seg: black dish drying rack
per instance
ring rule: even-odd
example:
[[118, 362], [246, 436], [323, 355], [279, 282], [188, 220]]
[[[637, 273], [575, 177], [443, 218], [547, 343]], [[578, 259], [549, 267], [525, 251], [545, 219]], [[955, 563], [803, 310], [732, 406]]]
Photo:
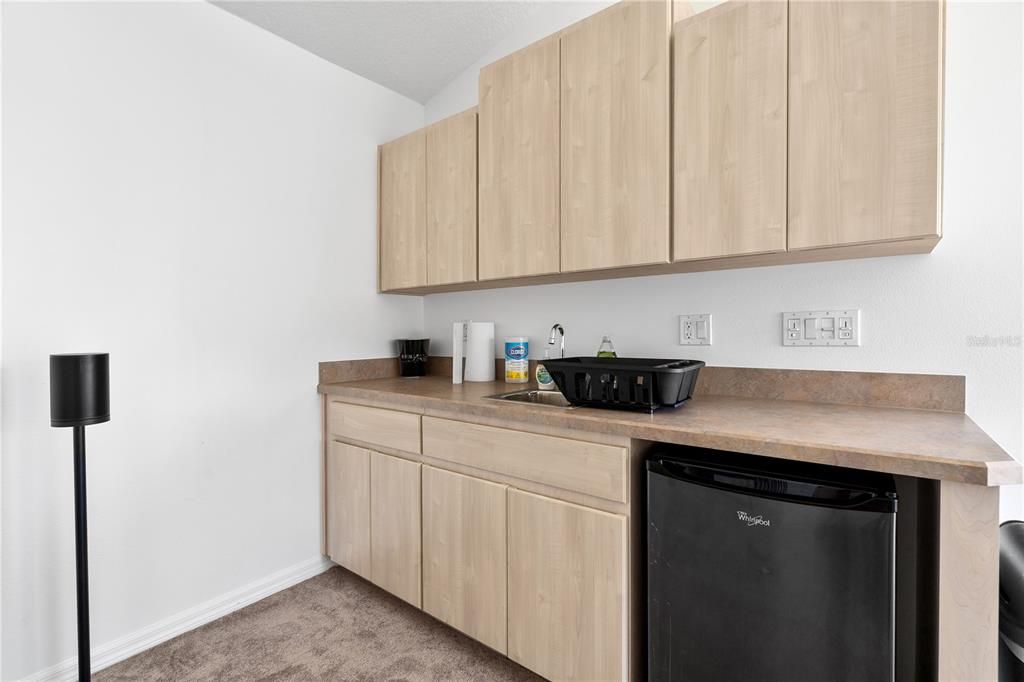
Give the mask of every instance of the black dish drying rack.
[[572, 357], [560, 359], [545, 359], [543, 364], [566, 399], [573, 405], [653, 412], [664, 407], [677, 407], [691, 398], [700, 369], [705, 366], [704, 361], [636, 358]]

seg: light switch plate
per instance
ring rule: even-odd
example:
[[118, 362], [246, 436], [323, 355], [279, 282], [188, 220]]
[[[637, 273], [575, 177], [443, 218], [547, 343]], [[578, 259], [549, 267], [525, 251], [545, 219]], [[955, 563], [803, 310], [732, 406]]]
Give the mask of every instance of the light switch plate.
[[680, 345], [712, 345], [712, 316], [709, 312], [704, 314], [688, 314], [679, 316], [679, 341]]
[[782, 313], [782, 342], [784, 346], [859, 346], [861, 338], [860, 309], [834, 309], [830, 310], [787, 312]]

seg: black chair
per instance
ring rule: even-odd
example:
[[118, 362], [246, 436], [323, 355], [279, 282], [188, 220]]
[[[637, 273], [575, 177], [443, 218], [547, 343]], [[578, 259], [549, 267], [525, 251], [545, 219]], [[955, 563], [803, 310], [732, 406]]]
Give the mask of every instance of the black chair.
[[999, 682], [1024, 682], [1024, 521], [1013, 520], [1004, 522], [1000, 527], [1000, 578], [999, 582], [1000, 602], [999, 631], [1000, 636], [999, 649]]

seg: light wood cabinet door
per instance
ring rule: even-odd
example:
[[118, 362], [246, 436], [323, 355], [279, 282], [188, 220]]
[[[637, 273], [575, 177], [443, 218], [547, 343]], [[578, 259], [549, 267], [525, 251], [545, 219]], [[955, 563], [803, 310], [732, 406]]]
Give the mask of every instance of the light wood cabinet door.
[[439, 285], [475, 281], [477, 276], [477, 115], [475, 108], [430, 125], [426, 131], [426, 164], [427, 228], [426, 251], [427, 285]]
[[547, 679], [618, 680], [627, 678], [627, 526], [625, 517], [591, 509], [516, 490], [509, 489], [508, 656]]
[[673, 149], [674, 153], [673, 259], [677, 261], [786, 250], [787, 94], [787, 3], [778, 1], [748, 2], [733, 0], [674, 25]]
[[507, 561], [506, 486], [430, 467], [423, 466], [423, 609], [431, 615], [502, 653], [507, 652]]
[[370, 452], [371, 510], [371, 580], [380, 587], [417, 607], [421, 606], [421, 505], [420, 464], [375, 452]]
[[333, 561], [367, 579], [371, 577], [370, 511], [370, 454], [368, 450], [334, 441], [330, 441], [326, 461], [326, 535], [327, 553]]
[[667, 1], [623, 1], [566, 30], [561, 41], [561, 268], [563, 272], [667, 262], [669, 258], [669, 110], [669, 54], [671, 6]]
[[887, 2], [790, 2], [789, 127], [789, 249], [799, 249], [940, 236], [942, 78], [944, 5], [937, 0], [894, 0]]
[[484, 280], [554, 273], [559, 271], [559, 47], [557, 37], [550, 37], [480, 69], [479, 81], [479, 279]]
[[380, 287], [383, 291], [427, 285], [426, 252], [426, 137], [424, 129], [413, 133], [383, 145], [379, 149], [379, 259]]

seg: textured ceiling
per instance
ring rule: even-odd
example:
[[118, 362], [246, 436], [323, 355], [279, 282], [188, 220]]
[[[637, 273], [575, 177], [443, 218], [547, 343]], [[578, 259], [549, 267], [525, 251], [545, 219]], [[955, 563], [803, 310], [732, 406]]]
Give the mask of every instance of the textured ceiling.
[[474, 63], [515, 25], [529, 18], [539, 5], [538, 1], [466, 0], [219, 0], [214, 4], [329, 61], [422, 103], [426, 101], [460, 73]]

